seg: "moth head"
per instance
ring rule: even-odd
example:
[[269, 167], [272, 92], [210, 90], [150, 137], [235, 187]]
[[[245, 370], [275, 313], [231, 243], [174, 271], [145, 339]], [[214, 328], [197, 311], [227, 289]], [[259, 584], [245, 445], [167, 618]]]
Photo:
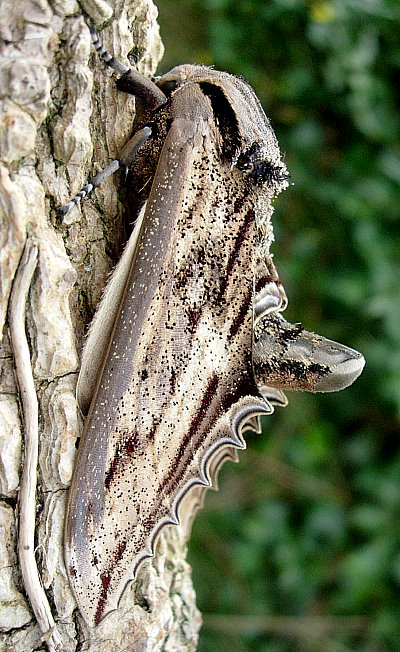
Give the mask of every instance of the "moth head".
[[155, 79], [156, 84], [168, 97], [177, 89], [195, 77], [195, 71], [199, 69], [203, 69], [207, 70], [207, 68], [200, 66], [196, 66], [188, 64], [177, 66], [167, 73]]
[[223, 156], [239, 169], [257, 185], [267, 184], [275, 194], [287, 186], [289, 176], [285, 165], [282, 160], [276, 137], [259, 101], [251, 87], [242, 78], [223, 72], [216, 71], [209, 67], [192, 65], [180, 65], [158, 79], [157, 84], [166, 95], [170, 95], [187, 83], [197, 83], [203, 94], [208, 97], [214, 116], [215, 123], [220, 132]]

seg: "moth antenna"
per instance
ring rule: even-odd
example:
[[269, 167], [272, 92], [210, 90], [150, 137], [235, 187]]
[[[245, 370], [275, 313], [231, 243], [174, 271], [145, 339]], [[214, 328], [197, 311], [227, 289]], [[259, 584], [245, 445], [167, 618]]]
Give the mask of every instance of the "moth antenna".
[[129, 71], [131, 69], [121, 62], [116, 59], [103, 48], [99, 39], [98, 35], [96, 31], [93, 27], [90, 27], [90, 31], [93, 44], [96, 51], [100, 57], [104, 62], [107, 66], [117, 71], [118, 73], [123, 74]]
[[134, 159], [138, 151], [151, 135], [152, 131], [150, 127], [144, 127], [135, 134], [128, 142], [122, 150], [120, 158], [112, 161], [104, 169], [85, 185], [75, 197], [65, 205], [59, 208], [60, 215], [64, 216], [94, 189], [98, 187], [101, 183], [115, 172], [122, 167], [127, 171]]

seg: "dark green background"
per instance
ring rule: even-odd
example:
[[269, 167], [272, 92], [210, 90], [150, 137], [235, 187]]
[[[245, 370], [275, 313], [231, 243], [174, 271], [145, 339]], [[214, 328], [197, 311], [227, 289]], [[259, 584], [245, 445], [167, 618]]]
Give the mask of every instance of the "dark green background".
[[263, 436], [247, 434], [248, 450], [240, 455], [240, 465], [226, 465], [220, 475], [220, 493], [208, 492], [205, 509], [196, 519], [190, 552], [198, 603], [205, 619], [199, 650], [212, 652], [361, 651], [400, 650], [400, 569], [400, 424], [400, 256], [399, 252], [400, 160], [400, 4], [384, 0], [302, 2], [294, 0], [189, 0], [185, 2], [159, 1], [161, 33], [167, 49], [160, 71], [185, 62], [206, 63], [244, 76], [254, 87], [276, 132], [294, 184], [277, 200], [274, 218], [276, 264], [290, 300], [286, 318], [362, 351], [367, 361], [363, 376], [349, 389], [335, 395], [289, 395], [289, 406], [266, 420]]

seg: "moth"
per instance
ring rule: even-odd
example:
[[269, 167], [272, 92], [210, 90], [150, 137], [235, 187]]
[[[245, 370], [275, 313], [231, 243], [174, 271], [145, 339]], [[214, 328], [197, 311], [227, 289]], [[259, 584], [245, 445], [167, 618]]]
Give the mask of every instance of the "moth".
[[141, 561], [154, 554], [155, 543], [164, 526], [192, 518], [182, 511], [183, 500], [192, 494], [192, 510], [200, 505], [205, 489], [215, 483], [218, 471], [225, 458], [236, 459], [237, 450], [245, 448], [243, 433], [247, 428], [260, 432], [260, 416], [272, 413], [274, 406], [287, 404], [282, 390], [335, 391], [350, 385], [361, 372], [365, 361], [360, 353], [288, 323], [281, 314], [288, 302], [270, 253], [272, 201], [289, 181], [274, 132], [253, 90], [243, 79], [202, 66], [180, 65], [153, 82], [120, 63], [103, 50], [93, 30], [94, 45], [107, 64], [121, 74], [116, 87], [137, 97], [140, 105], [132, 136], [121, 155], [83, 189], [62, 211], [66, 212], [119, 166], [129, 170], [128, 182], [140, 191], [142, 206], [127, 247], [105, 293], [86, 342], [78, 384], [78, 397], [84, 412], [88, 411], [69, 494], [65, 532], [65, 557], [68, 574], [81, 614], [90, 627], [98, 624], [118, 603], [127, 581], [132, 580]]

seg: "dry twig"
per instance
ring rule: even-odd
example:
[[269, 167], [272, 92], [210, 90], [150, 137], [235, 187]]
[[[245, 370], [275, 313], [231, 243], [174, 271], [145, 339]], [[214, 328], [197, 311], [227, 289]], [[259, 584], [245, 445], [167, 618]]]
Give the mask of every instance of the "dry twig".
[[21, 397], [25, 437], [25, 455], [20, 486], [19, 503], [19, 520], [18, 553], [24, 585], [41, 632], [50, 652], [54, 652], [61, 641], [57, 632], [51, 610], [39, 576], [34, 551], [38, 446], [38, 404], [31, 367], [30, 353], [25, 331], [25, 306], [33, 274], [37, 263], [38, 247], [28, 238], [14, 281], [9, 306], [9, 321], [11, 340], [15, 364], [16, 375]]

